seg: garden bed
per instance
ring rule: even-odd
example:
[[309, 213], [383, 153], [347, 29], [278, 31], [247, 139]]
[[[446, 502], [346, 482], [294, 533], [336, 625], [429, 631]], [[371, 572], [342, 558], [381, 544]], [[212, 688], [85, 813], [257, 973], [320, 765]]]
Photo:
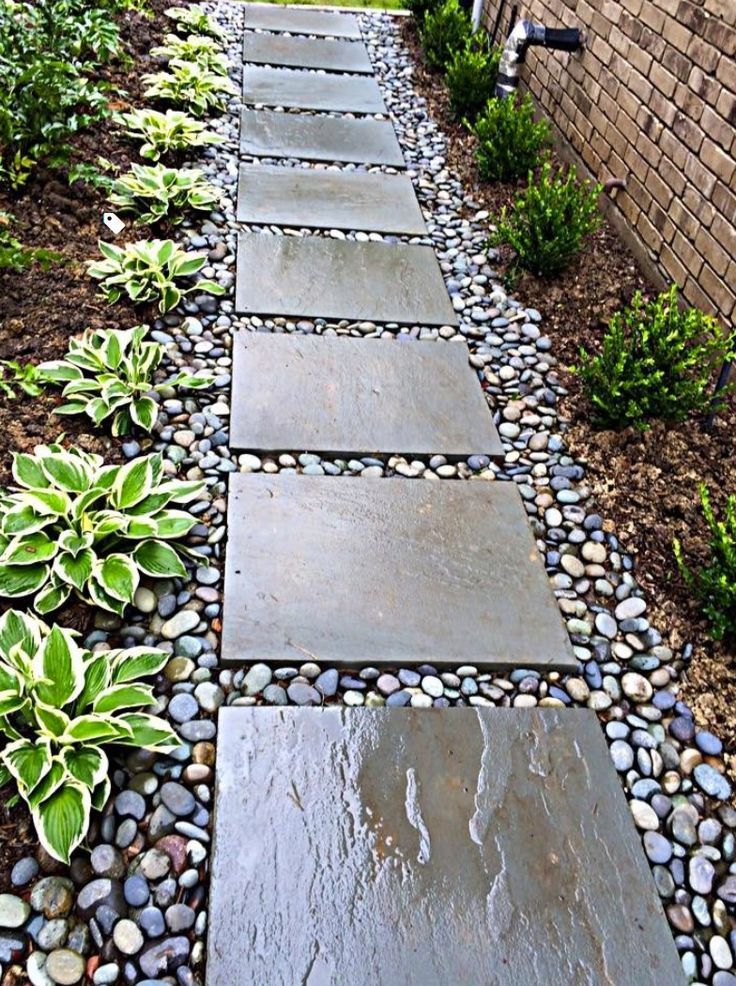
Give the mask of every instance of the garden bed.
[[[590, 425], [590, 409], [578, 378], [566, 369], [578, 362], [580, 346], [597, 350], [610, 315], [628, 303], [637, 289], [650, 294], [655, 290], [610, 222], [605, 217], [599, 230], [591, 236], [584, 252], [565, 274], [548, 281], [526, 273], [512, 280], [515, 297], [533, 302], [542, 315], [560, 363], [560, 377], [568, 392], [561, 408], [570, 425], [566, 436], [572, 455], [588, 464], [587, 478], [611, 529], [618, 533], [637, 562], [637, 578], [648, 594], [654, 622], [668, 629], [668, 642], [676, 651], [691, 642], [694, 657], [683, 679], [682, 696], [693, 708], [700, 724], [717, 732], [727, 745], [726, 760], [736, 778], [736, 654], [728, 644], [712, 640], [693, 594], [677, 573], [672, 546], [674, 537], [682, 541], [687, 557], [697, 564], [707, 558], [709, 532], [700, 512], [699, 483], [705, 483], [719, 500], [736, 492], [736, 398], [726, 401], [711, 431], [705, 431], [700, 417], [680, 423], [654, 421], [650, 430], [598, 431]], [[426, 101], [431, 114], [448, 136], [446, 161], [470, 191], [479, 210], [488, 210], [490, 223], [505, 205], [509, 207], [525, 183], [491, 183], [480, 181], [474, 156], [477, 139], [453, 119], [443, 76], [428, 69], [417, 34], [414, 18], [400, 22], [403, 41], [414, 55], [414, 84]], [[498, 272], [501, 279], [511, 276], [508, 250], [501, 248]]]

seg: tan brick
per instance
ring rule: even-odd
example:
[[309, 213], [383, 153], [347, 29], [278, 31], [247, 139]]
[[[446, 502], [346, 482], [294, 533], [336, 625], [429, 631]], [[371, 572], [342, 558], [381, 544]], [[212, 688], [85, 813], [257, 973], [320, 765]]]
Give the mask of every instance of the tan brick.
[[619, 28], [630, 41], [634, 44], [638, 44], [640, 40], [643, 29], [644, 29], [640, 19], [622, 9], [618, 24]]
[[720, 93], [716, 106], [716, 112], [722, 117], [724, 121], [732, 126], [736, 126], [736, 96], [725, 89]]
[[636, 122], [640, 127], [643, 134], [656, 144], [664, 128], [662, 123], [646, 106], [641, 106], [636, 117]]
[[725, 221], [733, 226], [736, 222], [736, 193], [730, 189], [723, 183], [717, 183], [712, 195], [712, 201], [715, 208]]
[[722, 86], [714, 79], [706, 76], [701, 67], [696, 65], [692, 69], [688, 82], [689, 86], [697, 95], [702, 97], [708, 104], [715, 106], [724, 91]]
[[714, 303], [701, 288], [696, 279], [702, 268], [702, 261], [698, 270], [698, 274], [691, 274], [687, 279], [682, 289], [682, 293], [687, 302], [692, 306], [712, 314], [714, 307]]
[[669, 218], [666, 213], [658, 204], [654, 203], [650, 208], [648, 215], [650, 221], [659, 234], [664, 243], [669, 243], [673, 238], [675, 231], [674, 225]]
[[706, 74], [715, 72], [717, 66], [720, 58], [720, 52], [714, 47], [704, 41], [696, 35], [691, 39], [687, 53], [692, 62], [700, 66]]
[[732, 156], [726, 153], [712, 141], [707, 137], [703, 142], [700, 152], [700, 157], [704, 164], [721, 180], [728, 184], [730, 183], [736, 171], [736, 162]]
[[654, 90], [652, 84], [643, 76], [638, 72], [631, 72], [628, 81], [628, 89], [639, 101], [645, 104], [650, 104], [653, 100], [655, 95], [660, 99], [662, 99], [661, 95]]
[[688, 185], [685, 190], [682, 197], [682, 202], [696, 218], [698, 225], [709, 228], [715, 216], [716, 211], [709, 197], [705, 197], [698, 186]]
[[736, 8], [731, 0], [704, 0], [704, 7], [707, 12], [716, 16], [730, 24], [736, 27]]
[[705, 40], [729, 58], [733, 58], [736, 54], [736, 28], [730, 26], [719, 20], [713, 18], [709, 18], [705, 25], [704, 34]]
[[666, 17], [665, 12], [658, 6], [650, 0], [644, 0], [639, 16], [643, 22], [655, 32], [661, 32], [663, 28]]
[[642, 49], [648, 52], [657, 62], [661, 61], [666, 45], [666, 43], [659, 32], [656, 32], [647, 28], [643, 28], [640, 38], [639, 45]]
[[702, 255], [705, 262], [719, 275], [723, 275], [726, 271], [731, 258], [725, 250], [713, 236], [702, 227], [698, 232], [695, 239], [695, 247]]
[[692, 30], [674, 17], [667, 17], [664, 22], [663, 33], [664, 39], [681, 53], [686, 52], [689, 43], [692, 37]]
[[666, 130], [660, 136], [659, 145], [665, 157], [674, 163], [674, 165], [680, 169], [684, 169], [689, 153], [687, 149], [681, 142], [681, 141], [670, 132]]
[[704, 107], [700, 124], [704, 132], [712, 139], [718, 142], [724, 149], [728, 149], [732, 142], [734, 135], [734, 127], [723, 119], [719, 114], [708, 107]]
[[704, 136], [700, 127], [681, 113], [677, 113], [672, 128], [675, 135], [694, 153], [698, 153], [703, 142]]
[[661, 237], [658, 231], [643, 212], [639, 217], [636, 224], [636, 229], [640, 236], [644, 244], [648, 249], [651, 255], [655, 258], [657, 257], [661, 246]]
[[703, 265], [703, 261], [699, 254], [694, 248], [691, 242], [679, 233], [676, 233], [671, 244], [672, 248], [682, 263], [691, 278], [697, 278]]
[[662, 64], [677, 77], [680, 81], [684, 82], [689, 77], [692, 63], [690, 58], [680, 52], [670, 45], [667, 45], [662, 56]]
[[668, 244], [664, 244], [661, 249], [659, 259], [660, 264], [669, 279], [680, 286], [686, 280], [687, 273], [685, 268]]
[[632, 15], [638, 18], [640, 14], [643, 3], [643, 0], [621, 0], [622, 6]]
[[704, 265], [699, 278], [700, 285], [705, 294], [726, 317], [730, 315], [736, 304], [736, 295], [727, 285], [722, 277], [718, 276], [708, 265]]
[[709, 19], [700, 6], [687, 0], [681, 0], [677, 9], [676, 18], [678, 22], [685, 25], [698, 35], [702, 34]]
[[658, 63], [654, 62], [651, 67], [649, 74], [649, 78], [653, 85], [666, 97], [671, 97], [675, 91], [677, 80], [674, 76]]
[[690, 240], [694, 240], [700, 225], [696, 218], [685, 206], [681, 201], [674, 199], [670, 206], [669, 214], [672, 221], [677, 228]]
[[683, 173], [670, 161], [664, 156], [658, 168], [659, 175], [668, 188], [671, 189], [674, 195], [678, 196], [682, 195], [686, 186], [686, 182]]
[[679, 83], [676, 88], [674, 96], [674, 105], [683, 112], [684, 115], [694, 122], [699, 121], [706, 106], [704, 100], [698, 95], [687, 85]]
[[628, 195], [642, 212], [648, 212], [652, 205], [652, 198], [650, 194], [643, 183], [647, 171], [643, 170], [640, 173], [641, 179], [635, 174], [628, 177], [626, 190]]
[[667, 163], [662, 161], [658, 170], [650, 169], [646, 179], [646, 187], [655, 200], [662, 208], [667, 209], [671, 202], [674, 196], [673, 190], [662, 175], [662, 165]]
[[634, 69], [646, 77], [649, 73], [653, 62], [652, 56], [642, 48], [634, 46], [629, 50], [629, 61]]
[[716, 178], [702, 163], [695, 155], [688, 153], [684, 168], [685, 174], [699, 191], [709, 197], [712, 193], [716, 183]]
[[713, 220], [711, 227], [711, 233], [716, 240], [721, 244], [723, 248], [730, 257], [736, 259], [736, 229], [732, 222], [728, 222], [722, 215], [716, 215]]

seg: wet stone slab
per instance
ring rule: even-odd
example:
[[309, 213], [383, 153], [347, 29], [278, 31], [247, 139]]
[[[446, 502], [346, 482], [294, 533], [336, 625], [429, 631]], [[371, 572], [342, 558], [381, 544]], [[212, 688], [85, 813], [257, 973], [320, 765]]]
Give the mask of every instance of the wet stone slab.
[[426, 225], [410, 179], [404, 176], [324, 170], [287, 168], [261, 165], [242, 165], [240, 169], [237, 205], [237, 219], [246, 223], [275, 224], [298, 228], [342, 229], [414, 235], [426, 234]]
[[594, 711], [549, 709], [350, 709], [334, 707], [323, 709], [228, 708], [220, 710], [207, 972], [208, 986], [291, 986], [295, 984], [373, 986], [685, 986], [685, 978], [645, 858]]
[[244, 62], [248, 62], [307, 69], [320, 69], [328, 71], [354, 73], [373, 74], [373, 67], [365, 45], [361, 42], [297, 37], [269, 34], [250, 33], [245, 35], [243, 53]]
[[354, 38], [361, 38], [361, 33], [358, 20], [354, 15], [330, 11], [316, 11], [297, 6], [272, 6], [246, 5], [244, 9], [244, 28], [249, 29], [256, 29], [275, 32], [287, 32], [293, 34]]
[[466, 344], [411, 341], [406, 343], [388, 339], [353, 339], [241, 332], [234, 335], [231, 443], [234, 448], [260, 452], [308, 449], [323, 454], [364, 455], [373, 453], [427, 455], [441, 453], [450, 458], [484, 454], [503, 459], [503, 449], [475, 372], [469, 365]]
[[433, 249], [428, 246], [333, 240], [326, 238], [286, 236], [246, 233], [239, 237], [237, 262], [236, 311], [243, 314], [346, 319], [433, 325], [455, 325], [459, 322], [452, 305]]
[[257, 66], [245, 66], [243, 73], [243, 102], [247, 104], [341, 112], [351, 112], [367, 114], [386, 113], [386, 108], [379, 87], [374, 79], [366, 77], [320, 73], [286, 68], [272, 68]]
[[406, 166], [393, 126], [389, 121], [368, 119], [343, 119], [325, 116], [294, 114], [266, 110], [256, 111], [245, 109], [241, 116], [240, 152], [244, 155], [278, 158], [294, 158], [310, 161], [320, 161], [386, 165], [401, 168]]
[[405, 666], [429, 662], [448, 667], [469, 664], [491, 669], [514, 667], [576, 669], [576, 661], [516, 487], [501, 482], [346, 478], [289, 474], [233, 474], [230, 483], [222, 662], [229, 665], [261, 661], [298, 664], [308, 659], [329, 665]]

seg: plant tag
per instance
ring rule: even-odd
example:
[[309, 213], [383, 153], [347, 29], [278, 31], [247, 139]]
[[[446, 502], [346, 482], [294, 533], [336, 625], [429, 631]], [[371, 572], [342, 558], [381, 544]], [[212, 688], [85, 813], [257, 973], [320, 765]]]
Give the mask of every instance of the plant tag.
[[114, 235], [118, 235], [125, 227], [125, 224], [116, 214], [109, 212], [103, 214], [103, 222]]

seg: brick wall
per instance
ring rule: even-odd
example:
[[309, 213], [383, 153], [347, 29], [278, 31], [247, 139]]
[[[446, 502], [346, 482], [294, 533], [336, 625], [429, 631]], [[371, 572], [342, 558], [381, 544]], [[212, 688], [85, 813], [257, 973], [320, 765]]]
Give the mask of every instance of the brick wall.
[[[604, 209], [627, 240], [650, 277], [662, 282], [676, 280], [688, 302], [720, 315], [727, 322], [736, 319], [736, 0], [528, 0], [519, 6], [519, 16], [552, 27], [578, 27], [586, 32], [586, 49], [574, 54], [531, 47], [521, 71], [522, 88], [529, 87], [539, 106], [556, 126], [563, 155], [579, 162], [594, 179], [624, 178], [627, 188], [613, 191]], [[490, 30], [495, 23], [501, 0], [485, 0], [485, 24]], [[496, 42], [506, 41], [513, 2], [507, 0]]]

